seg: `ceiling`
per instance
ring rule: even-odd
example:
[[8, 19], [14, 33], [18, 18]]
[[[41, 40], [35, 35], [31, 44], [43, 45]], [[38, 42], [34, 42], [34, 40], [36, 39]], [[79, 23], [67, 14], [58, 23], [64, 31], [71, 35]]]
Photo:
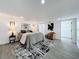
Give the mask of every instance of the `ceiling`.
[[46, 0], [46, 2], [43, 6], [41, 3], [41, 0], [0, 0], [0, 12], [6, 13], [17, 16], [22, 16], [26, 19], [24, 20], [39, 20], [43, 21], [48, 20], [51, 18], [58, 18], [64, 16], [68, 16], [72, 15], [79, 14], [79, 0]]

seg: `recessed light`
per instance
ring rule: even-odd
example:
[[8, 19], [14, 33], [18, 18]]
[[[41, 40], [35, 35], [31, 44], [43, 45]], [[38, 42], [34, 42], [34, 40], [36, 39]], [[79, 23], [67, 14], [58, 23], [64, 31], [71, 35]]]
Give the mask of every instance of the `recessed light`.
[[41, 0], [41, 4], [45, 4], [45, 0]]

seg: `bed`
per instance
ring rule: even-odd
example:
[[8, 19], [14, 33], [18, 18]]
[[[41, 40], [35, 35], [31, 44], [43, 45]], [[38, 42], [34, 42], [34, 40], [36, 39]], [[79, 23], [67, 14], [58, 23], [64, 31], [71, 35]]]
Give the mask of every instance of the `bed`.
[[32, 45], [40, 41], [43, 41], [44, 39], [44, 35], [41, 33], [40, 32], [32, 33], [28, 32], [30, 33], [26, 33], [22, 35], [21, 40], [20, 39], [21, 44], [25, 45], [26, 48], [32, 48]]

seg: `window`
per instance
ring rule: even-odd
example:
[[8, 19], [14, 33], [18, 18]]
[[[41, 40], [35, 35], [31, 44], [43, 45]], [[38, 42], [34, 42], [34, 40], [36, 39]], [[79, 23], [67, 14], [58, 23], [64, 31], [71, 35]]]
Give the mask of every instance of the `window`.
[[38, 31], [44, 33], [45, 31], [45, 24], [38, 24]]
[[72, 31], [71, 26], [72, 21], [62, 21], [61, 24], [61, 38], [66, 38], [71, 39], [71, 29]]

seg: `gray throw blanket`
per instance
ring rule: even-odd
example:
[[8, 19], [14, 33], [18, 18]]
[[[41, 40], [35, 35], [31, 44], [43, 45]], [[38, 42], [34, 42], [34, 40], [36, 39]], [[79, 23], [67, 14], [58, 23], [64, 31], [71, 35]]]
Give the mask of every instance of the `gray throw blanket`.
[[32, 48], [33, 46], [32, 45], [40, 41], [43, 41], [44, 39], [44, 35], [42, 33], [38, 32], [36, 33], [27, 33], [23, 34], [23, 35], [20, 41], [22, 45], [23, 44], [25, 47], [26, 48]]

